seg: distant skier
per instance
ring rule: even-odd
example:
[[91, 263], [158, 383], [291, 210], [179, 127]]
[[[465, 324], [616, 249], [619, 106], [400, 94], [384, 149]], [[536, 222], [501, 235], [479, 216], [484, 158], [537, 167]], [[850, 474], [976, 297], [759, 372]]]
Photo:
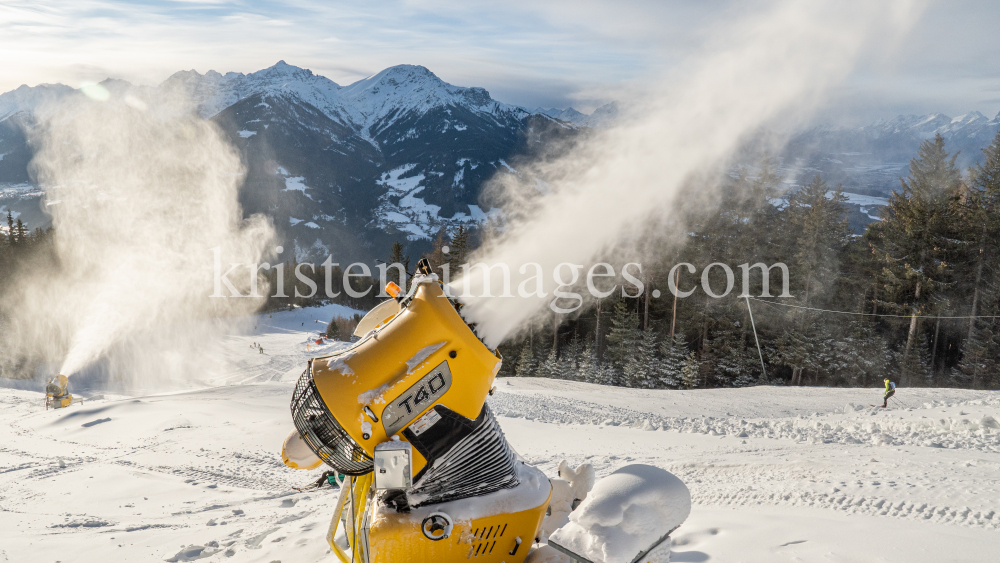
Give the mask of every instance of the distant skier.
[[889, 378], [885, 378], [884, 381], [885, 385], [884, 398], [883, 408], [887, 408], [887, 403], [888, 399], [894, 395], [896, 387], [896, 383], [891, 382]]

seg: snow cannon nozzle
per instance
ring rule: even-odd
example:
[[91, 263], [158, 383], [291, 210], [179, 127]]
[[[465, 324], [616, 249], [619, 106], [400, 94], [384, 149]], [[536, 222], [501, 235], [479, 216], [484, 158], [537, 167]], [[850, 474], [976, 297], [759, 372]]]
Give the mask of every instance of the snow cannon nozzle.
[[418, 274], [425, 275], [429, 275], [433, 273], [433, 270], [429, 261], [426, 257], [419, 259], [416, 268]]

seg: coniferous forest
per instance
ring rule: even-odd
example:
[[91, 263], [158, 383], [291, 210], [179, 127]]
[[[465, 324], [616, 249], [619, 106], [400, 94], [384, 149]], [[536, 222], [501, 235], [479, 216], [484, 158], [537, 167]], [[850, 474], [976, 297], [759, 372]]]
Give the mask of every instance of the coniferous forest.
[[[847, 221], [846, 197], [818, 176], [789, 195], [782, 194], [777, 165], [766, 157], [753, 167], [728, 177], [714, 212], [690, 219], [688, 243], [642, 265], [646, 285], [664, 288], [672, 265], [691, 263], [700, 270], [709, 264], [787, 264], [792, 297], [750, 300], [753, 318], [740, 289], [742, 282], [737, 268], [736, 290], [717, 300], [700, 291], [680, 300], [671, 295], [623, 297], [617, 292], [570, 315], [555, 315], [502, 344], [503, 375], [565, 379], [639, 388], [708, 388], [762, 385], [874, 386], [887, 376], [903, 385], [1000, 389], [1000, 134], [975, 167], [962, 172], [940, 136], [923, 143], [881, 217], [857, 235]], [[298, 264], [290, 260], [281, 271], [286, 297], [267, 297], [264, 310], [331, 302], [366, 310], [379, 302], [376, 266], [370, 269], [373, 278], [350, 277], [351, 291], [345, 291], [341, 267], [334, 268], [328, 284], [338, 296], [330, 300], [323, 293], [327, 283], [323, 267], [298, 269], [320, 289], [309, 298], [310, 288], [294, 275]], [[8, 216], [6, 235], [0, 242], [0, 291], [21, 268], [59, 268], [52, 249], [53, 230], [34, 230]], [[487, 233], [463, 229], [439, 233], [428, 257], [434, 265], [448, 264], [455, 273]], [[381, 262], [401, 263], [409, 273], [415, 263], [398, 242]], [[334, 337], [348, 338], [356, 319], [332, 319], [327, 331]], [[260, 274], [274, 288], [279, 274], [275, 268]], [[781, 293], [780, 277], [771, 272], [771, 295]], [[759, 275], [751, 283], [751, 296], [762, 295]], [[725, 276], [716, 268], [712, 284], [725, 287]], [[388, 268], [388, 280], [398, 281], [395, 269]]]
[[[790, 270], [790, 298], [750, 300], [753, 317], [740, 293], [739, 269], [735, 291], [719, 300], [698, 291], [685, 299], [611, 296], [575, 319], [538, 323], [529, 333], [502, 345], [506, 375], [559, 378], [641, 388], [715, 388], [766, 384], [844, 386], [879, 386], [885, 376], [906, 386], [940, 386], [996, 389], [1000, 382], [1000, 135], [984, 152], [982, 163], [962, 174], [940, 136], [923, 143], [881, 217], [858, 236], [850, 231], [841, 191], [817, 177], [781, 201], [774, 164], [764, 160], [752, 177], [743, 173], [733, 176], [717, 212], [695, 223], [688, 243], [677, 253], [654, 262], [644, 276], [663, 288], [671, 265], [686, 262], [701, 268], [715, 261], [728, 264], [785, 262]], [[751, 295], [760, 295], [760, 278], [751, 283]], [[780, 292], [772, 276], [771, 295]], [[752, 325], [756, 324], [759, 354]]]

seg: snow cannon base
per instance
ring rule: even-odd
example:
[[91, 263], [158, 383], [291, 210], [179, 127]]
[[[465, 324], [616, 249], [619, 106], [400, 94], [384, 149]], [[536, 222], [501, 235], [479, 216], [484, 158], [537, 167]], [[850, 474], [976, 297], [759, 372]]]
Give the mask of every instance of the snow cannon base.
[[341, 562], [394, 563], [458, 563], [473, 558], [482, 563], [522, 563], [528, 555], [539, 531], [551, 498], [551, 486], [542, 471], [520, 463], [518, 470], [519, 485], [482, 496], [426, 505], [400, 512], [396, 507], [393, 496], [378, 488], [371, 475], [353, 478], [343, 486], [338, 504], [339, 518], [334, 518], [327, 536], [331, 549]]
[[[405, 513], [397, 513], [383, 505], [376, 509], [368, 535], [371, 551], [371, 562], [392, 563], [403, 561], [418, 563], [437, 563], [460, 562], [473, 558], [480, 563], [520, 563], [526, 559], [545, 514], [548, 500], [547, 494], [537, 506], [519, 511], [449, 522], [449, 507], [442, 505], [433, 505]], [[516, 489], [499, 493], [500, 497], [515, 498], [519, 493]], [[430, 539], [439, 534], [444, 535], [447, 530], [446, 538]], [[433, 528], [441, 526], [440, 532]]]

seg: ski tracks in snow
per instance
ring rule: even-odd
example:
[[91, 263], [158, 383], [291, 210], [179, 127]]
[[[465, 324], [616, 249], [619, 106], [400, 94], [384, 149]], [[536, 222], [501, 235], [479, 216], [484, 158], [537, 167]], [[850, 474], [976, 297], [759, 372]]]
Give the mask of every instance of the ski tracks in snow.
[[557, 425], [569, 434], [590, 428], [595, 438], [608, 433], [613, 445], [605, 450], [578, 443], [559, 452], [534, 450], [523, 452], [525, 459], [552, 475], [563, 457], [573, 465], [592, 463], [601, 476], [629, 463], [646, 463], [661, 466], [676, 474], [690, 487], [695, 504], [729, 507], [758, 505], [820, 508], [840, 512], [1000, 530], [1000, 514], [995, 504], [1000, 484], [994, 474], [1000, 467], [1000, 431], [993, 427], [993, 414], [1000, 410], [1000, 394], [942, 405], [930, 403], [911, 411], [883, 411], [874, 416], [849, 404], [832, 413], [769, 418], [721, 417], [666, 417], [643, 410], [597, 403], [550, 393], [504, 393], [502, 385], [489, 402], [497, 415], [509, 419], [504, 425], [516, 432], [523, 427], [537, 428], [537, 423]]

